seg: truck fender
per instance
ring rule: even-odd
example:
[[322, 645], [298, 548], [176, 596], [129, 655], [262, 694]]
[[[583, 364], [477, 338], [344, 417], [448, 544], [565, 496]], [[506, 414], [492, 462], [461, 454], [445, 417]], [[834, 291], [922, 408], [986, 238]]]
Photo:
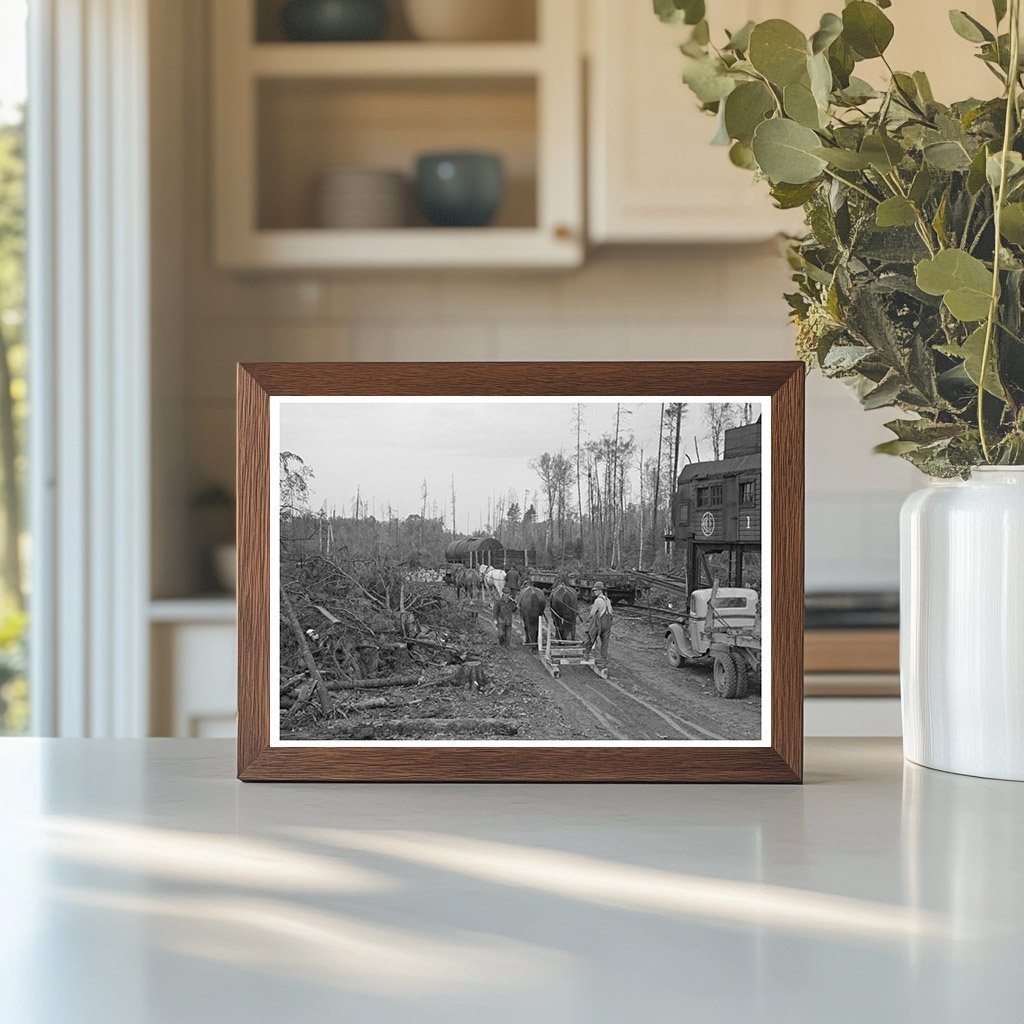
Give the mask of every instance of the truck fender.
[[674, 638], [678, 649], [684, 658], [695, 658], [699, 656], [694, 650], [686, 629], [682, 623], [672, 623], [667, 627], [665, 635], [666, 639], [670, 637]]

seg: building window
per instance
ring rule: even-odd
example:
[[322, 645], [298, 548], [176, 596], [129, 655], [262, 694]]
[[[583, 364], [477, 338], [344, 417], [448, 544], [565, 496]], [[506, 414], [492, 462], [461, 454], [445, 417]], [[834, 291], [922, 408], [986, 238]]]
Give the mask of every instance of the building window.
[[698, 508], [708, 508], [721, 507], [723, 503], [723, 487], [720, 483], [706, 487], [697, 488], [696, 499], [696, 504]]
[[757, 498], [757, 484], [755, 480], [746, 480], [740, 482], [740, 487], [739, 500], [741, 505], [752, 505], [756, 504]]

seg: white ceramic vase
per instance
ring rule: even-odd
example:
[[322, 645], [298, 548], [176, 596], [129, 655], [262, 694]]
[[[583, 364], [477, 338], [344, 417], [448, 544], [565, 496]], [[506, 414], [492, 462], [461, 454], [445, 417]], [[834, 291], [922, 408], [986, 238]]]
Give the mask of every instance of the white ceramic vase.
[[907, 498], [901, 513], [901, 613], [900, 650], [904, 753], [909, 760], [924, 766], [962, 774], [1024, 781], [1024, 467], [980, 467], [969, 481], [937, 481]]

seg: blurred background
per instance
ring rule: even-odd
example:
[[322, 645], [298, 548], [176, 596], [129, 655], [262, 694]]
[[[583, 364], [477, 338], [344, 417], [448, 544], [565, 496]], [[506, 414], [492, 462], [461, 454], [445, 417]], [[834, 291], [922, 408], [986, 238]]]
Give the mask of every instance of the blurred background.
[[[645, 0], [85, 0], [0, 0], [0, 715], [3, 731], [79, 735], [232, 735], [234, 725], [233, 479], [235, 362], [264, 360], [653, 360], [794, 358], [784, 295], [789, 275], [775, 236], [802, 228], [710, 142], [716, 131], [680, 82], [682, 30], [660, 25]], [[840, 385], [810, 377], [807, 410], [808, 731], [883, 735], [898, 731], [895, 591], [898, 583], [897, 510], [919, 480], [904, 462], [871, 454], [887, 415], [866, 413]], [[953, 82], [945, 57], [959, 45], [941, 11], [925, 0], [900, 0], [889, 13], [904, 44], [928, 53], [936, 95], [992, 93], [983, 69], [959, 59]], [[813, 31], [824, 8], [819, 0], [708, 0], [712, 31], [777, 14]]]

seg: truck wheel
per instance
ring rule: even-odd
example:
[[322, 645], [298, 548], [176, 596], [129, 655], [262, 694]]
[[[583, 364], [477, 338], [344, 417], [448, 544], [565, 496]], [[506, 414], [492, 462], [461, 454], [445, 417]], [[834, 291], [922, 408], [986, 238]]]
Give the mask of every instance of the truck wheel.
[[736, 691], [734, 695], [734, 699], [740, 699], [746, 696], [748, 689], [748, 668], [746, 660], [739, 654], [733, 654], [732, 657], [735, 664], [736, 672]]
[[727, 699], [735, 699], [737, 695], [737, 673], [736, 662], [730, 653], [715, 654], [713, 674], [716, 691], [719, 697]]
[[666, 649], [667, 657], [669, 664], [673, 667], [678, 669], [683, 668], [685, 664], [685, 660], [684, 656], [680, 650], [675, 638], [670, 636], [667, 642]]

